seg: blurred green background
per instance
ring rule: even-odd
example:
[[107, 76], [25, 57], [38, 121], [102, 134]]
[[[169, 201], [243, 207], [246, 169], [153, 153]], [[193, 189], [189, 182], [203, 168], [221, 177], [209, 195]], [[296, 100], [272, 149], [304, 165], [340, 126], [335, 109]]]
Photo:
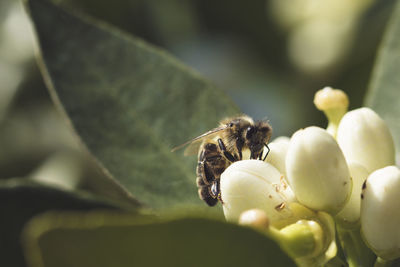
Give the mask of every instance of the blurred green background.
[[[323, 115], [313, 107], [312, 101], [315, 91], [325, 86], [344, 89], [349, 95], [352, 108], [361, 106], [379, 44], [395, 1], [347, 0], [254, 0], [250, 1], [170, 0], [120, 0], [110, 1], [88, 0], [58, 0], [64, 4], [140, 37], [151, 43], [164, 48], [188, 65], [192, 67], [227, 93], [237, 104], [243, 112], [257, 119], [269, 118], [274, 130], [274, 137], [282, 135], [290, 136], [296, 129], [310, 125], [326, 126]], [[13, 0], [0, 0], [0, 160], [1, 178], [22, 177], [29, 176], [67, 189], [80, 188], [104, 194], [112, 193], [102, 191], [104, 187], [81, 178], [101, 175], [82, 151], [73, 133], [57, 111], [50, 99], [34, 59], [34, 40], [30, 23], [20, 2]]]

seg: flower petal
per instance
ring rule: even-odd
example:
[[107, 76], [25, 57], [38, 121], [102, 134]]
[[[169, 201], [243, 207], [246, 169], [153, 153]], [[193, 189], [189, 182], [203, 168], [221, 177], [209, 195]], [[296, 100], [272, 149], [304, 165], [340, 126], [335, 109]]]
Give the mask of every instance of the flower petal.
[[327, 132], [321, 128], [317, 127], [310, 127], [298, 131], [292, 136], [286, 158], [287, 178], [299, 202], [307, 206], [312, 209], [323, 211], [334, 214], [338, 212], [343, 208], [349, 197], [352, 184], [348, 168], [344, 156], [334, 138]]
[[280, 171], [280, 173], [286, 176], [286, 167], [285, 162], [287, 151], [289, 146], [290, 140], [288, 137], [283, 137], [283, 136], [276, 139], [270, 143], [268, 145], [270, 149], [270, 151], [267, 158], [266, 157], [266, 162], [270, 163]]
[[227, 168], [220, 177], [221, 192], [221, 196], [223, 203], [223, 208], [226, 219], [230, 221], [238, 221], [241, 213], [247, 210], [256, 208], [265, 211], [272, 224], [275, 221], [289, 217], [292, 213], [288, 206], [288, 202], [292, 202], [294, 198], [290, 188], [284, 183], [282, 183], [282, 176], [278, 170], [270, 164], [259, 160], [243, 160], [234, 163]]
[[346, 113], [340, 122], [337, 134], [337, 140], [348, 162], [357, 162], [365, 167], [370, 172], [390, 165], [394, 165], [395, 161], [395, 157], [394, 142], [388, 127], [384, 121], [370, 108], [360, 108]]
[[346, 204], [344, 208], [336, 216], [341, 219], [344, 223], [348, 224], [352, 224], [357, 223], [360, 217], [361, 194], [362, 186], [367, 177], [368, 177], [369, 173], [363, 166], [357, 163], [349, 163], [349, 168], [353, 183], [351, 195], [350, 200]]
[[398, 167], [394, 166], [390, 166], [374, 171], [367, 179], [362, 194], [363, 198], [361, 202], [361, 227], [362, 233], [367, 243], [374, 251], [379, 256], [387, 260], [395, 259], [400, 256], [400, 233], [399, 229], [400, 221], [400, 171]]

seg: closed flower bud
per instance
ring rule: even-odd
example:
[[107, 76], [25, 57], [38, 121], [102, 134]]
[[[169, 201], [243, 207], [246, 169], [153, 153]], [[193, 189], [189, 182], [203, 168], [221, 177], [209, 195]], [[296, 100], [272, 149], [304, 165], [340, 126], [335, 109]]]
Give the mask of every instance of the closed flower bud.
[[326, 131], [318, 127], [309, 127], [305, 129], [297, 131], [291, 139], [286, 158], [287, 179], [298, 201], [309, 208], [335, 214], [343, 208], [349, 197], [352, 184], [348, 168], [344, 156], [334, 138]]
[[345, 224], [356, 224], [359, 220], [360, 217], [361, 193], [362, 186], [369, 174], [367, 170], [361, 165], [357, 163], [350, 163], [348, 164], [353, 183], [352, 189], [351, 196], [349, 200], [346, 204], [344, 208], [336, 216]]
[[267, 162], [271, 164], [280, 171], [280, 173], [286, 177], [286, 167], [285, 163], [286, 155], [289, 145], [290, 139], [287, 137], [280, 137], [268, 144], [270, 151], [267, 158], [266, 157], [266, 162]]
[[250, 209], [259, 209], [264, 211], [268, 217], [271, 223], [291, 216], [292, 212], [289, 208], [289, 203], [293, 201], [294, 197], [291, 190], [281, 177], [283, 177], [275, 167], [268, 163], [258, 160], [243, 160], [234, 163], [227, 168], [221, 176], [220, 181], [221, 196], [223, 203], [223, 208], [226, 219], [230, 221], [238, 221], [241, 213]]
[[324, 87], [324, 88], [318, 91], [317, 92], [314, 97], [314, 103], [317, 108], [322, 111], [339, 110], [343, 110], [342, 117], [346, 111], [349, 105], [349, 103], [348, 96], [342, 90], [338, 89], [334, 89], [330, 87]]
[[324, 233], [322, 228], [317, 222], [309, 220], [299, 220], [298, 222], [289, 225], [285, 227], [280, 230], [282, 237], [279, 241], [284, 248], [293, 258], [314, 257], [320, 254], [323, 247], [323, 239]]
[[395, 166], [389, 166], [375, 171], [368, 177], [363, 187], [361, 205], [361, 225], [362, 233], [366, 242], [377, 255], [386, 260], [391, 260], [400, 257], [400, 233], [399, 229], [400, 223], [400, 170]]
[[261, 230], [266, 230], [269, 226], [269, 219], [264, 211], [259, 209], [252, 209], [246, 211], [242, 213], [241, 214], [239, 218], [239, 224], [246, 226], [248, 226]]
[[336, 255], [337, 251], [335, 232], [335, 225], [331, 216], [323, 212], [316, 212], [314, 219], [316, 220], [304, 219], [299, 220], [295, 223], [287, 225], [279, 230], [279, 234], [275, 234], [275, 238], [281, 245], [286, 252], [294, 258], [298, 266], [325, 266], [326, 263]]
[[349, 102], [348, 97], [342, 90], [338, 89], [334, 89], [330, 87], [326, 87], [316, 92], [314, 99], [314, 103], [316, 107], [320, 110], [324, 112], [328, 120], [328, 125], [327, 130], [332, 136], [336, 137], [337, 131], [338, 126], [341, 119], [348, 109]]
[[365, 167], [370, 172], [386, 166], [393, 165], [395, 161], [395, 152], [393, 139], [385, 122], [372, 110], [368, 108], [361, 108], [349, 112], [343, 117], [339, 125], [337, 136], [337, 140], [348, 162], [357, 162]]

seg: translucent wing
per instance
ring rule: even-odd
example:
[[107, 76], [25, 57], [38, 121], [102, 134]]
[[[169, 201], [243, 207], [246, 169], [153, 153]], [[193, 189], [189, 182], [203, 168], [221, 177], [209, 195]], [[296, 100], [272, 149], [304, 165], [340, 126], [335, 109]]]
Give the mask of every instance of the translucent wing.
[[202, 143], [203, 139], [199, 139], [190, 143], [184, 151], [184, 155], [187, 156], [193, 155], [197, 155], [199, 151], [199, 149]]
[[207, 137], [211, 139], [221, 131], [229, 127], [228, 125], [225, 125], [218, 127], [211, 130], [182, 144], [172, 149], [171, 152], [174, 152], [188, 145], [189, 145], [186, 150], [185, 148], [184, 155], [190, 155], [197, 154], [203, 139]]

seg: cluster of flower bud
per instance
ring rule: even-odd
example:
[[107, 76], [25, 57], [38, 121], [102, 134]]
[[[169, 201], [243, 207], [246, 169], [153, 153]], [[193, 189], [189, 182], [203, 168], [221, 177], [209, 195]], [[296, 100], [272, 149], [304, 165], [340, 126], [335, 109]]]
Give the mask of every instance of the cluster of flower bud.
[[[317, 93], [314, 100], [315, 105], [326, 114], [329, 122], [327, 130], [314, 126], [298, 130], [291, 138], [281, 137], [269, 144], [270, 150], [266, 162], [255, 160], [243, 160], [230, 165], [221, 176], [221, 194], [224, 213], [227, 220], [250, 224], [258, 218], [266, 216], [260, 224], [271, 233], [276, 228], [281, 234], [290, 227], [290, 233], [295, 233], [294, 229], [298, 229], [303, 233], [308, 232], [315, 237], [316, 229], [332, 229], [331, 223], [321, 219], [322, 214], [328, 214], [345, 225], [361, 225], [362, 234], [367, 245], [379, 256], [384, 259], [393, 259], [400, 256], [400, 232], [398, 228], [400, 220], [400, 170], [395, 165], [395, 156], [394, 143], [387, 124], [370, 108], [361, 108], [347, 112], [348, 104], [347, 96], [344, 92], [330, 88], [324, 88]], [[314, 238], [314, 245], [321, 249], [320, 253], [326, 262], [333, 255], [332, 244], [335, 234], [329, 234], [330, 241], [325, 238], [324, 246], [318, 246], [318, 238]], [[243, 212], [256, 208], [259, 213], [253, 213], [252, 219], [240, 217]], [[314, 212], [300, 213], [292, 209], [296, 204]], [[315, 249], [307, 252], [315, 256]], [[317, 228], [312, 222], [319, 224]], [[328, 247], [332, 250], [327, 254]]]

